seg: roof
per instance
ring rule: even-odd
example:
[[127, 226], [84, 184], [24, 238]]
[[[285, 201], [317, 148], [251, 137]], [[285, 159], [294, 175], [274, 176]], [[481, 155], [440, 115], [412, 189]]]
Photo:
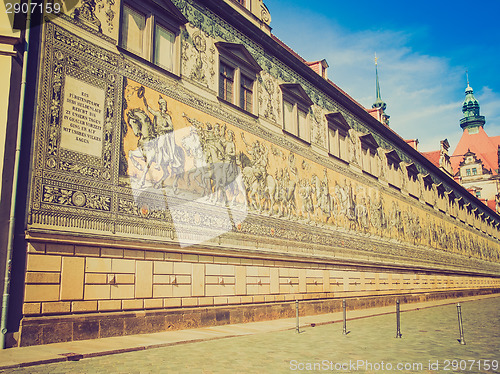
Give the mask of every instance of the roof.
[[[311, 68], [310, 63], [312, 62], [308, 62], [290, 47], [275, 35], [271, 33], [271, 38], [282, 47], [289, 52], [296, 58], [301, 62], [310, 68]], [[332, 81], [330, 79], [326, 79], [327, 82], [338, 90], [342, 95], [348, 99], [353, 103], [364, 110], [366, 112], [373, 116], [373, 112], [379, 108], [371, 109], [366, 108], [358, 102], [337, 85]], [[383, 125], [386, 129], [403, 141], [405, 141], [399, 134], [387, 125], [382, 122], [377, 117], [377, 121]]]
[[[303, 58], [296, 52], [286, 44], [273, 34], [271, 34], [272, 39], [275, 41], [299, 60], [306, 65], [310, 67], [311, 62], [308, 62]], [[335, 87], [336, 89], [355, 104], [363, 109], [363, 110], [367, 111], [369, 111], [365, 108], [353, 98], [342, 89], [329, 79], [325, 79], [329, 82], [328, 83]], [[393, 131], [395, 134], [399, 136], [398, 134]], [[317, 72], [317, 71], [313, 69], [313, 70]]]
[[494, 211], [496, 211], [496, 201], [494, 200], [487, 200], [486, 203], [487, 206]]
[[494, 175], [498, 175], [497, 170], [499, 168], [498, 157], [498, 147], [500, 144], [500, 136], [490, 137], [487, 135], [482, 126], [478, 127], [478, 133], [470, 134], [468, 128], [464, 129], [462, 136], [456, 147], [451, 160], [453, 170], [459, 171], [459, 163], [463, 160], [463, 156], [470, 150], [480, 159], [482, 160], [485, 168], [491, 170]]
[[438, 168], [440, 167], [439, 161], [440, 159], [440, 150], [436, 150], [438, 151], [423, 152], [419, 152]]

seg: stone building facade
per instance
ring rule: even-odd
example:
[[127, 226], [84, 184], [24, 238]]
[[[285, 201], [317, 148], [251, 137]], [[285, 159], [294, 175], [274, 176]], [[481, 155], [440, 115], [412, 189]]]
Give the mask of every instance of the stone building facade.
[[385, 305], [397, 297], [412, 301], [466, 294], [498, 292], [500, 288], [500, 217], [466, 191], [331, 82], [271, 34], [269, 13], [262, 1], [184, 0], [99, 1], [81, 0], [70, 9], [67, 1], [58, 17], [48, 16], [31, 34], [30, 62], [38, 67], [30, 72], [30, 92], [24, 105], [31, 138], [19, 161], [29, 173], [18, 187], [28, 198], [18, 211], [25, 212], [25, 222], [17, 223], [13, 255], [7, 344], [22, 346], [292, 316], [291, 301], [300, 300], [304, 314], [338, 310], [343, 297], [354, 307]]

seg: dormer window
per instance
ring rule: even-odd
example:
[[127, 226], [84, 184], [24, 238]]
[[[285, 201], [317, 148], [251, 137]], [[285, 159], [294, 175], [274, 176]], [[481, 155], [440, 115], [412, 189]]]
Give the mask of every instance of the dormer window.
[[366, 134], [360, 136], [362, 158], [361, 162], [363, 171], [374, 176], [378, 177], [379, 165], [379, 158], [377, 152], [378, 144], [372, 134]]
[[393, 151], [386, 152], [387, 163], [388, 167], [388, 172], [386, 176], [388, 183], [394, 187], [401, 188], [401, 183], [402, 183], [399, 171], [400, 171], [400, 166], [401, 160], [399, 156], [395, 150], [391, 150]]
[[408, 179], [407, 186], [407, 190], [410, 196], [411, 196], [417, 199], [419, 198], [418, 187], [418, 175], [419, 173], [417, 168], [414, 163], [409, 163], [406, 167]]
[[343, 116], [340, 112], [326, 114], [326, 117], [328, 125], [328, 136], [329, 154], [333, 156], [342, 160], [347, 161], [348, 158], [347, 153], [347, 141], [348, 133], [351, 128]]
[[311, 141], [311, 133], [308, 115], [309, 109], [313, 103], [300, 85], [301, 84], [282, 84], [281, 86], [283, 98], [283, 130], [288, 133], [308, 143]]
[[329, 66], [326, 60], [324, 59], [320, 61], [310, 62], [306, 62], [307, 65], [319, 75], [323, 78], [327, 80], [327, 69]]
[[256, 105], [255, 101], [254, 88], [257, 76], [262, 69], [243, 45], [234, 43], [218, 42], [216, 45], [219, 51], [219, 98], [225, 102], [236, 106], [247, 112], [254, 114]]
[[119, 44], [124, 50], [174, 74], [180, 75], [180, 27], [188, 21], [173, 4], [168, 0], [153, 0], [141, 2], [139, 7], [136, 2], [128, 0], [122, 3], [121, 24]]

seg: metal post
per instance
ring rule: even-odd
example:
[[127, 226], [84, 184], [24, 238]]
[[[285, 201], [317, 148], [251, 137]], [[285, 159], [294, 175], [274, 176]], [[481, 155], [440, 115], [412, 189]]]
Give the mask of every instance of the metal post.
[[401, 338], [402, 336], [400, 329], [400, 302], [398, 298], [396, 301], [396, 313], [397, 327], [396, 338]]
[[296, 332], [298, 333], [300, 332], [299, 325], [299, 304], [298, 300], [295, 301], [296, 315]]
[[342, 302], [343, 310], [343, 335], [347, 335], [346, 322], [346, 301], [344, 298]]
[[459, 331], [460, 337], [458, 340], [460, 344], [464, 345], [466, 344], [465, 342], [463, 330], [462, 315], [461, 310], [461, 306], [458, 302], [457, 305], [457, 311], [458, 317]]
[[30, 38], [31, 18], [31, 6], [28, 6], [25, 24], [24, 45], [24, 49], [22, 61], [22, 76], [20, 88], [19, 111], [18, 115], [16, 139], [16, 147], [14, 157], [14, 168], [12, 174], [12, 187], [10, 205], [10, 213], [6, 253], [4, 291], [3, 289], [2, 304], [0, 326], [0, 349], [5, 349], [7, 329], [8, 310], [10, 302], [10, 293], [11, 275], [14, 240], [14, 233], [16, 220], [15, 213], [17, 205], [17, 190], [20, 165], [21, 145], [23, 133], [23, 126], [25, 111], [25, 99], [27, 88], [28, 62], [28, 55]]

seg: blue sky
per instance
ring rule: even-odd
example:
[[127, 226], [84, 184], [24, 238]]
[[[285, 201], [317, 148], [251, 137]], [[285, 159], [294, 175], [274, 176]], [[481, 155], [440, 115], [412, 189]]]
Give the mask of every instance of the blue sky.
[[500, 14], [500, 0], [478, 0], [472, 1], [452, 0], [435, 0], [431, 2], [411, 2], [387, 0], [383, 2], [360, 0], [354, 1], [284, 0], [263, 0], [271, 13], [273, 33], [308, 61], [326, 59], [329, 64], [328, 77], [361, 104], [369, 108], [375, 99], [375, 79], [374, 54], [377, 53], [382, 98], [387, 104], [386, 113], [390, 115], [390, 126], [405, 139], [419, 138], [419, 151], [438, 150], [440, 140], [447, 138], [450, 143], [451, 153], [455, 148], [462, 133], [459, 122], [462, 117], [461, 106], [465, 95], [466, 79], [465, 70], [469, 71], [470, 84], [481, 107], [481, 114], [486, 117], [485, 131], [491, 136], [500, 135], [500, 28], [498, 18]]

